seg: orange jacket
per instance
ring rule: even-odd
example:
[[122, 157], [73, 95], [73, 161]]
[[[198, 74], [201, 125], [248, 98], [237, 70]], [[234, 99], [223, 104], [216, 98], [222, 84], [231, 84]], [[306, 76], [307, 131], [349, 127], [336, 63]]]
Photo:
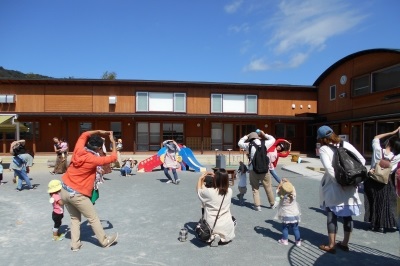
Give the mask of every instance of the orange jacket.
[[77, 142], [71, 159], [71, 162], [66, 172], [62, 178], [63, 183], [70, 187], [76, 191], [84, 195], [89, 197], [91, 196], [94, 185], [96, 173], [96, 167], [100, 165], [108, 164], [117, 160], [117, 156], [115, 151], [112, 152], [110, 156], [101, 157], [94, 154], [90, 152], [85, 149], [85, 145], [90, 137], [90, 134], [86, 132], [82, 133]]

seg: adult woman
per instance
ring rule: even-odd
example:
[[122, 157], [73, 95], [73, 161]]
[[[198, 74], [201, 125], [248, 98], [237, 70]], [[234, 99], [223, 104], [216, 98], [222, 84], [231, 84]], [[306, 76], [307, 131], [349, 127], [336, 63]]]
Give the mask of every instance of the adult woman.
[[[77, 141], [71, 160], [71, 164], [62, 178], [62, 185], [61, 196], [71, 217], [71, 251], [78, 251], [82, 245], [80, 239], [80, 226], [82, 213], [86, 217], [101, 246], [108, 247], [114, 243], [117, 239], [118, 233], [111, 236], [106, 235], [92, 203], [90, 199], [94, 186], [97, 166], [113, 162], [117, 159], [115, 148], [116, 145], [114, 140], [112, 131], [96, 130], [83, 132]], [[102, 148], [103, 140], [99, 135], [109, 135], [110, 139], [114, 148], [110, 156], [103, 157], [99, 156], [98, 151]]]
[[[235, 228], [230, 209], [232, 193], [232, 189], [229, 186], [229, 181], [228, 174], [217, 171], [215, 175], [215, 187], [206, 187], [204, 183], [205, 177], [208, 175], [214, 175], [213, 173], [205, 173], [201, 176], [200, 176], [196, 187], [198, 196], [204, 207], [205, 211], [204, 217], [211, 228], [213, 227], [216, 217], [217, 219], [210, 242], [212, 247], [218, 246], [218, 244], [226, 244], [233, 240], [235, 236]], [[218, 218], [217, 217], [217, 212], [221, 208]]]
[[275, 170], [277, 164], [280, 157], [284, 158], [288, 156], [290, 154], [291, 148], [291, 143], [284, 139], [277, 139], [275, 142], [268, 150], [267, 156], [268, 156], [270, 164], [269, 166], [269, 170], [271, 174], [274, 178], [279, 185], [281, 181]]
[[67, 162], [66, 157], [67, 149], [63, 151], [63, 147], [61, 146], [61, 142], [58, 137], [54, 137], [53, 139], [54, 145], [53, 143], [54, 149], [55, 154], [56, 152], [56, 160], [55, 165], [53, 171], [50, 171], [51, 174], [64, 174], [67, 168]]
[[[373, 154], [371, 161], [371, 172], [375, 167], [377, 161], [383, 157], [391, 161], [392, 171], [389, 177], [388, 184], [380, 183], [370, 178], [364, 181], [364, 187], [365, 195], [364, 199], [365, 207], [365, 212], [364, 221], [370, 223], [370, 229], [375, 230], [379, 232], [384, 233], [386, 229], [391, 229], [396, 227], [396, 192], [395, 187], [394, 172], [400, 159], [400, 141], [399, 137], [393, 135], [398, 134], [400, 127], [393, 131], [375, 136], [372, 142]], [[387, 140], [383, 149], [380, 142], [380, 141], [388, 136], [393, 136]]]
[[[327, 212], [327, 227], [329, 242], [328, 244], [320, 245], [319, 248], [320, 249], [333, 254], [336, 253], [335, 245], [339, 248], [345, 251], [349, 251], [348, 245], [353, 226], [352, 216], [354, 215], [358, 216], [360, 213], [360, 208], [361, 202], [358, 194], [358, 190], [357, 186], [342, 186], [336, 182], [334, 169], [332, 163], [335, 148], [341, 141], [340, 137], [336, 135], [330, 127], [326, 126], [321, 126], [317, 132], [317, 141], [321, 144], [320, 153], [320, 159], [325, 170], [325, 173], [322, 178], [320, 185], [320, 207]], [[344, 239], [336, 244], [337, 224], [337, 218], [338, 216], [343, 218]], [[354, 153], [363, 164], [365, 164], [365, 160], [363, 157], [349, 142], [343, 141], [343, 147]]]
[[[167, 148], [167, 150], [164, 157], [164, 161], [163, 165], [164, 169], [164, 173], [168, 180], [166, 183], [174, 183], [178, 185], [180, 183], [180, 179], [178, 177], [176, 170], [178, 163], [176, 157], [176, 153], [180, 151], [180, 148], [178, 144], [173, 140], [165, 140], [162, 144], [163, 146]], [[174, 177], [173, 181], [169, 173], [170, 168], [172, 172]]]

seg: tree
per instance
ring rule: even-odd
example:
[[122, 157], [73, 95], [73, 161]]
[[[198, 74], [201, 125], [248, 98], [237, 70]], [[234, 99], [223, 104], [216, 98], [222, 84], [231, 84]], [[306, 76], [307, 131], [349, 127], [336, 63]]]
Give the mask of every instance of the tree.
[[102, 78], [103, 79], [111, 80], [115, 80], [117, 76], [118, 75], [114, 72], [109, 72], [107, 71], [103, 73]]

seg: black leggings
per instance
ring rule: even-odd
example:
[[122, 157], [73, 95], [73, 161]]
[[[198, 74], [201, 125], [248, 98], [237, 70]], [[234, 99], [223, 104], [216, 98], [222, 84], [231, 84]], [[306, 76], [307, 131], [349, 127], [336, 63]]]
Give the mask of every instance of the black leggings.
[[59, 229], [62, 223], [63, 214], [58, 214], [54, 212], [52, 214], [52, 218], [54, 222], [54, 228]]
[[[327, 227], [328, 233], [337, 233], [337, 215], [332, 212], [329, 208], [326, 208], [327, 214]], [[352, 216], [346, 216], [341, 218], [343, 218], [343, 226], [344, 232], [352, 232], [353, 227], [353, 223]]]

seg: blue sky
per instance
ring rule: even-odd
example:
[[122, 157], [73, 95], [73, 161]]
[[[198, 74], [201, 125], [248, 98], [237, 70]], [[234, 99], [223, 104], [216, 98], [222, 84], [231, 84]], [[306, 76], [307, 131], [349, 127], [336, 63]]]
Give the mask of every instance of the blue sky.
[[117, 79], [138, 80], [157, 80], [244, 83], [311, 85], [324, 70], [343, 57], [365, 49], [384, 48], [400, 49], [400, 36], [398, 27], [400, 23], [400, 1], [394, 0], [205, 0], [115, 0], [111, 1], [99, 0], [1, 0], [0, 5], [0, 66], [8, 69], [60, 78], [76, 78], [99, 79], [105, 71], [117, 73]]

